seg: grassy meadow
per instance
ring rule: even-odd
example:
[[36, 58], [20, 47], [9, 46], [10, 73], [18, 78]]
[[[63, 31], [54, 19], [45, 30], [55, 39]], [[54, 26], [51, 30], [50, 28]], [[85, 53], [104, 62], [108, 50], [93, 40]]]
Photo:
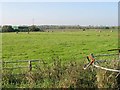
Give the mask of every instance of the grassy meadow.
[[72, 32], [31, 32], [30, 34], [24, 33], [18, 33], [20, 34], [12, 33], [6, 33], [2, 34], [2, 58], [4, 61], [11, 60], [20, 60], [39, 59], [43, 59], [48, 61], [48, 62], [52, 60], [52, 57], [60, 56], [58, 57], [62, 59], [62, 61], [76, 60], [80, 60], [83, 57], [91, 53], [97, 54], [104, 53], [109, 49], [116, 48], [118, 47], [118, 40], [117, 31], [110, 32], [109, 30], [103, 31], [99, 33], [94, 30], [89, 30], [89, 31], [82, 32], [84, 31]]
[[[44, 32], [30, 32], [30, 34], [27, 34], [27, 32], [19, 32], [18, 34], [14, 33], [3, 33], [2, 36], [2, 60], [5, 61], [29, 60], [40, 59], [41, 59], [48, 63], [53, 65], [53, 67], [44, 66], [40, 66], [39, 70], [37, 70], [38, 74], [36, 74], [33, 72], [30, 73], [26, 76], [22, 76], [27, 78], [27, 79], [23, 79], [22, 77], [17, 78], [10, 76], [5, 76], [3, 80], [3, 87], [36, 87], [34, 88], [43, 87], [47, 88], [50, 87], [85, 87], [83, 88], [90, 87], [97, 87], [98, 81], [97, 83], [96, 75], [96, 71], [91, 72], [91, 69], [86, 70], [86, 71], [81, 68], [84, 66], [84, 59], [82, 59], [91, 53], [96, 54], [109, 53], [107, 50], [115, 48], [118, 48], [118, 31], [114, 29], [112, 33], [111, 30], [101, 30], [101, 32], [98, 32], [98, 30], [87, 30], [85, 31], [68, 31], [60, 32], [62, 31]], [[105, 87], [113, 87], [109, 85], [110, 83], [106, 86], [102, 86]], [[56, 58], [60, 60], [60, 62], [58, 61], [53, 60], [53, 59], [57, 59]], [[30, 74], [31, 75], [33, 76], [31, 80]], [[13, 80], [14, 78], [16, 81], [15, 83]], [[12, 80], [10, 82], [9, 78], [10, 79]], [[55, 62], [57, 63], [53, 63], [53, 61]], [[61, 65], [61, 63], [65, 63]], [[29, 80], [28, 76], [30, 77]], [[7, 72], [8, 73], [12, 71]]]

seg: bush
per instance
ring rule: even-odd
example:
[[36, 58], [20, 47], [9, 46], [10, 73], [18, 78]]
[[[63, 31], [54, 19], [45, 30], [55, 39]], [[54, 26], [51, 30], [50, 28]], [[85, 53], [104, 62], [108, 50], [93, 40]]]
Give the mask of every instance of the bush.
[[14, 32], [14, 28], [13, 30], [12, 26], [8, 25], [4, 25], [2, 28], [2, 32]]
[[29, 31], [43, 31], [43, 30], [34, 25], [30, 26], [29, 27]]

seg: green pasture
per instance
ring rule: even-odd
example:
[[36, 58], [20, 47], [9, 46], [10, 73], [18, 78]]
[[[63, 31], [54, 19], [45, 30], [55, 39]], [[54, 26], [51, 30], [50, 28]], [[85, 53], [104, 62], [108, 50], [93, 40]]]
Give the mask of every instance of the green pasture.
[[99, 32], [95, 30], [86, 30], [88, 31], [84, 31], [66, 32], [68, 31], [62, 32], [30, 32], [30, 34], [27, 34], [27, 32], [21, 32], [17, 34], [15, 33], [3, 33], [2, 36], [2, 59], [5, 61], [22, 60], [41, 59], [48, 61], [46, 62], [51, 62], [52, 59], [58, 57], [63, 61], [67, 61], [72, 60], [72, 61], [76, 60], [80, 60], [85, 56], [91, 53], [97, 54], [104, 53], [108, 53], [107, 49], [117, 48], [118, 46], [118, 34], [117, 30], [113, 30], [113, 32], [110, 31], [112, 30], [103, 30], [100, 32]]

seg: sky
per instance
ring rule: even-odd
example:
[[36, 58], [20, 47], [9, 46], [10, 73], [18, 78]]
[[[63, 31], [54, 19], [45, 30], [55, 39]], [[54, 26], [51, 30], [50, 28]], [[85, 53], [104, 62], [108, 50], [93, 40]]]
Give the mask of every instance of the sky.
[[113, 26], [118, 24], [118, 2], [6, 2], [8, 1], [0, 3], [1, 9], [0, 13], [2, 13], [1, 16], [1, 24], [4, 25], [33, 25], [31, 24], [40, 25], [102, 25]]

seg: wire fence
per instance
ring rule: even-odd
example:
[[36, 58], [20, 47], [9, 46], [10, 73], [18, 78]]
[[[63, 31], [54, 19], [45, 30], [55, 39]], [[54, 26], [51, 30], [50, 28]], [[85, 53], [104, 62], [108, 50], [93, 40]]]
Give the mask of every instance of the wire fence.
[[120, 62], [119, 57], [119, 53], [115, 53], [117, 54], [106, 54], [96, 55], [95, 58], [96, 61], [95, 62], [93, 65], [97, 68], [99, 68], [105, 70], [116, 72], [120, 72], [120, 70], [115, 70], [118, 69], [118, 63]]
[[2, 64], [3, 68], [1, 69], [5, 70], [9, 70], [13, 69], [11, 70], [16, 69], [21, 69], [19, 68], [23, 69], [21, 68], [26, 68], [30, 71], [32, 71], [32, 70], [35, 66], [34, 67], [34, 62], [38, 62], [38, 63], [42, 60], [20, 60], [16, 61], [3, 61]]
[[[104, 67], [109, 68], [113, 68], [117, 67], [118, 63], [119, 61], [120, 63], [119, 57], [119, 53], [114, 53], [116, 54], [112, 53], [114, 54], [102, 54], [94, 55], [92, 54], [88, 55], [86, 59], [87, 59], [86, 62], [88, 59], [88, 64], [86, 64], [84, 69], [85, 69], [91, 65], [95, 66], [97, 68], [106, 69], [104, 70], [108, 70], [111, 71], [108, 69], [102, 68]], [[118, 70], [118, 72], [119, 72], [119, 71]]]
[[[26, 85], [30, 85], [30, 83], [38, 80], [38, 81], [43, 79], [40, 78], [44, 76], [41, 74], [44, 74], [42, 70], [39, 70], [43, 68], [41, 67], [46, 64], [43, 60], [18, 60], [16, 61], [3, 61], [1, 62], [2, 66], [2, 87], [5, 88], [13, 85], [14, 83], [14, 87], [15, 86], [23, 84]], [[46, 68], [44, 67], [43, 67], [44, 69]]]

